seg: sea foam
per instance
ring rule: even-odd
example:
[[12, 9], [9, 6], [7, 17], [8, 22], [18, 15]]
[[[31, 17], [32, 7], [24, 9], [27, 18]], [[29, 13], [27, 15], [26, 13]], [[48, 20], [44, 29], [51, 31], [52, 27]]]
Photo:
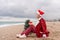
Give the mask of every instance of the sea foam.
[[24, 25], [24, 23], [18, 23], [14, 24], [8, 24], [0, 25], [0, 27], [4, 27], [16, 25]]

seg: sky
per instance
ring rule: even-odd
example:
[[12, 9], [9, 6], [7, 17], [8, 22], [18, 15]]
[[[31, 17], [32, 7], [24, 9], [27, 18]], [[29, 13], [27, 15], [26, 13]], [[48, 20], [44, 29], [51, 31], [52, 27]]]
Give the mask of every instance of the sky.
[[37, 10], [40, 9], [44, 11], [46, 13], [42, 16], [46, 19], [60, 19], [60, 0], [0, 0], [0, 16], [6, 16], [19, 17], [24, 17], [35, 18]]

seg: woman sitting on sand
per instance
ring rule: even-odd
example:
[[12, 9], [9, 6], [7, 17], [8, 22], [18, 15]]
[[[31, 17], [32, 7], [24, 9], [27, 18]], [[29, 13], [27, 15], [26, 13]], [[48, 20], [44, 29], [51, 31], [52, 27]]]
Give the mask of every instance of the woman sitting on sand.
[[[25, 21], [24, 30], [25, 30], [30, 27], [30, 24], [28, 24], [33, 22], [29, 20], [27, 20]], [[30, 34], [33, 33], [32, 30]]]
[[26, 38], [29, 34], [31, 31], [37, 34], [35, 35], [39, 38], [44, 37], [48, 37], [49, 35], [49, 31], [47, 30], [46, 21], [41, 17], [44, 13], [44, 12], [40, 10], [36, 11], [38, 12], [37, 17], [38, 21], [39, 20], [36, 26], [36, 28], [31, 21], [30, 23], [29, 21], [29, 24], [30, 26], [20, 34], [17, 35], [17, 37], [22, 38]]

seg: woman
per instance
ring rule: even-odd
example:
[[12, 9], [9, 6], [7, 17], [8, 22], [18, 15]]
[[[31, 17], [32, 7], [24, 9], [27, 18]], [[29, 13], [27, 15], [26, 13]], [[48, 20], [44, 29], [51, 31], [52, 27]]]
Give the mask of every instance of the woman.
[[27, 37], [30, 33], [35, 33], [35, 27], [32, 22], [33, 21], [27, 20], [26, 21], [24, 27], [25, 25], [24, 29], [26, 29], [20, 34], [21, 33], [17, 34], [17, 38], [23, 38]]
[[[24, 27], [24, 29], [25, 31], [28, 27], [29, 29], [29, 27], [32, 22], [30, 20], [26, 20]], [[34, 32], [32, 31], [31, 31], [30, 34]]]

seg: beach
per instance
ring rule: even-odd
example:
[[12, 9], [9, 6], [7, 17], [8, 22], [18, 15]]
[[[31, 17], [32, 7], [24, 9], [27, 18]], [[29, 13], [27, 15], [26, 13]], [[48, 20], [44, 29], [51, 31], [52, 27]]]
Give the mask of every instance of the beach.
[[18, 38], [17, 39], [16, 34], [21, 33], [24, 29], [24, 25], [14, 25], [7, 27], [9, 26], [5, 27], [1, 27], [0, 30], [0, 40], [60, 40], [60, 22], [47, 22], [47, 27], [50, 32], [50, 34], [48, 38], [37, 38], [35, 34], [36, 33], [33, 33], [26, 38], [20, 39], [22, 38]]

